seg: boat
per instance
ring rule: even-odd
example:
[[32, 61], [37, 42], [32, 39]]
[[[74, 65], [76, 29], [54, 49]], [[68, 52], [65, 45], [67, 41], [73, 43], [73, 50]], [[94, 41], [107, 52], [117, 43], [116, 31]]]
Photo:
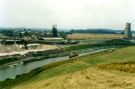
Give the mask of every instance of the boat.
[[69, 54], [69, 58], [72, 58], [77, 56], [79, 55], [75, 52], [73, 52]]

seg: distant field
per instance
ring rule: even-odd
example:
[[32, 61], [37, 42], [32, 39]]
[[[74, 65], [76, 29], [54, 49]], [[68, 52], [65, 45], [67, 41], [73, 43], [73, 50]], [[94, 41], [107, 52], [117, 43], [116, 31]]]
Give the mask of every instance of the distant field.
[[70, 34], [66, 37], [69, 39], [110, 39], [123, 38], [124, 36], [125, 35], [117, 34], [81, 34], [78, 33], [74, 34]]
[[[77, 57], [76, 59], [80, 59], [80, 60], [72, 62], [73, 63], [67, 63], [59, 66], [55, 66], [52, 68], [45, 70], [43, 70], [47, 68], [45, 67], [44, 67], [41, 68], [42, 72], [41, 73], [40, 68], [36, 75], [32, 76], [32, 73], [27, 76], [25, 81], [21, 83], [18, 82], [22, 81], [18, 78], [18, 79], [14, 81], [10, 81], [10, 80], [4, 83], [0, 83], [0, 88], [3, 87], [3, 89], [134, 89], [135, 85], [135, 62], [133, 62], [135, 57], [135, 47], [127, 47], [129, 48], [124, 48], [109, 52], [105, 52], [93, 55], [89, 55], [81, 57]], [[58, 63], [58, 65], [60, 64], [62, 63]], [[26, 78], [22, 78], [22, 80], [24, 79]]]

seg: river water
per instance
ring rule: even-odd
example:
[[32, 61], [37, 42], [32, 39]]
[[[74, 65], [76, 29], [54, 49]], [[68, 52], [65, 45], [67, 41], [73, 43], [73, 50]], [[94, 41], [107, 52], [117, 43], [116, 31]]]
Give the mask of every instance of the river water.
[[[34, 69], [41, 67], [47, 64], [50, 64], [51, 63], [60, 61], [69, 59], [69, 57], [67, 56], [64, 57], [50, 58], [44, 60], [36, 61], [31, 62], [24, 64], [22, 62], [15, 65], [16, 66], [11, 66], [11, 65], [7, 67], [3, 68], [0, 69], [0, 81], [3, 81], [7, 79], [13, 79], [18, 75], [19, 75], [30, 72], [31, 71]], [[97, 49], [93, 51], [92, 50], [88, 52], [80, 53], [79, 56], [81, 56], [85, 55], [99, 52], [104, 51], [109, 49]]]

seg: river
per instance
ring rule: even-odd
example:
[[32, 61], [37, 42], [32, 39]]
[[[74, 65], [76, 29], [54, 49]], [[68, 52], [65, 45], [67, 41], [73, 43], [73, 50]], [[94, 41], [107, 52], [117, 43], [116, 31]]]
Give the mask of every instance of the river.
[[[3, 81], [7, 79], [13, 79], [18, 75], [19, 75], [30, 72], [31, 71], [34, 69], [41, 67], [47, 64], [49, 64], [55, 62], [62, 61], [63, 60], [67, 60], [70, 58], [67, 56], [64, 57], [50, 58], [43, 60], [30, 62], [25, 64], [22, 62], [19, 63], [14, 65], [9, 65], [8, 67], [2, 68], [0, 70], [0, 81]], [[91, 50], [87, 52], [80, 53], [79, 56], [81, 56], [95, 53], [105, 51], [109, 49], [94, 49], [96, 50]]]

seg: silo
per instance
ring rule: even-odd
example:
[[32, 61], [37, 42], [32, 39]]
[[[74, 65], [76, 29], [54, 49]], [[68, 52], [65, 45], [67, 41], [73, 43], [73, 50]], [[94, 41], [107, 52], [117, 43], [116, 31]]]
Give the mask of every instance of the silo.
[[124, 37], [127, 38], [132, 38], [131, 25], [131, 23], [126, 23], [126, 25], [124, 33]]

